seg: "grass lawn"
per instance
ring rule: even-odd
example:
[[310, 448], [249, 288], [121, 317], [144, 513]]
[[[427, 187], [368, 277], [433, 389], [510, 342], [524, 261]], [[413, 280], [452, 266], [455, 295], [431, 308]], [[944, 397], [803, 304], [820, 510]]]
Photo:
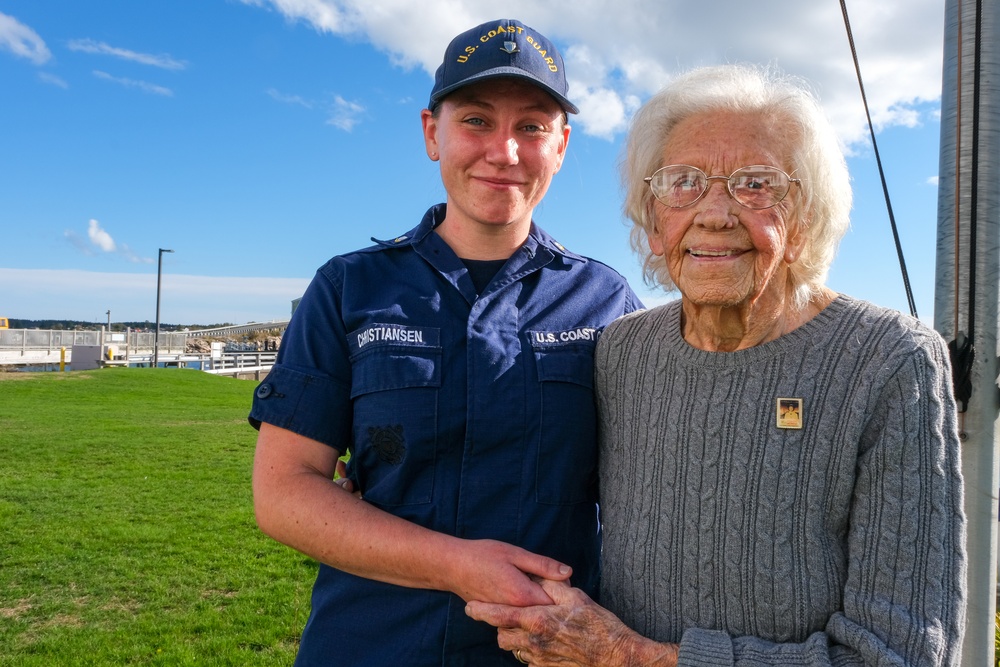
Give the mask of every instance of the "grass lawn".
[[178, 369], [107, 369], [64, 373], [0, 373], [0, 664], [21, 667], [63, 665], [291, 665], [309, 608], [309, 595], [316, 563], [270, 540], [257, 530], [253, 517], [250, 482], [255, 433], [245, 420], [255, 383]]

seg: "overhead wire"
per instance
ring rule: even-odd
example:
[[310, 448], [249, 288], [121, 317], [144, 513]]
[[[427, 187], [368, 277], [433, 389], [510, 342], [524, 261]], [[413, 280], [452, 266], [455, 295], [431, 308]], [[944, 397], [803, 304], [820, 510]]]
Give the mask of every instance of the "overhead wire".
[[917, 310], [910, 283], [891, 202], [884, 171], [878, 148], [866, 94], [861, 73], [859, 61], [851, 28], [846, 4], [846, 0], [840, 0], [845, 25], [860, 88], [872, 144], [879, 172], [900, 267], [910, 313], [913, 317], [917, 317]]

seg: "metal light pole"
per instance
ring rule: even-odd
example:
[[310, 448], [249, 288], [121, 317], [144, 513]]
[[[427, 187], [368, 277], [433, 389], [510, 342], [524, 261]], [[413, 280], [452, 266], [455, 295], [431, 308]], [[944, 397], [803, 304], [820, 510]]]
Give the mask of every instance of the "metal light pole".
[[152, 366], [154, 368], [158, 367], [158, 345], [160, 329], [160, 302], [162, 271], [162, 255], [165, 253], [173, 253], [173, 249], [164, 249], [160, 248], [158, 258], [157, 290], [156, 307], [156, 328], [154, 338], [153, 363]]

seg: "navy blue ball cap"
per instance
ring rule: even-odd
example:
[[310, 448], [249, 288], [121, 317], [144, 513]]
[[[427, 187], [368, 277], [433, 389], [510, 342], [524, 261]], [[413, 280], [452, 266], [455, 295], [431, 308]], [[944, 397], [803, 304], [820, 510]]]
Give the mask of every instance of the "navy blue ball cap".
[[567, 99], [568, 86], [565, 76], [563, 59], [553, 44], [537, 31], [514, 19], [500, 19], [482, 24], [455, 37], [447, 47], [443, 62], [437, 70], [428, 108], [434, 110], [449, 93], [467, 85], [492, 78], [511, 77], [523, 79], [540, 87], [553, 96], [568, 113], [579, 113], [578, 108]]

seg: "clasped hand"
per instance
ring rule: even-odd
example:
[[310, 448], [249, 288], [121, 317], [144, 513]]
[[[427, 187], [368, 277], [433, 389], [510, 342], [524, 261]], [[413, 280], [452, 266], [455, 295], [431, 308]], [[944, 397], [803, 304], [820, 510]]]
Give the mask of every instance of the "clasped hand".
[[642, 637], [623, 624], [616, 616], [593, 601], [583, 591], [572, 587], [565, 581], [542, 580], [539, 584], [554, 604], [540, 606], [520, 607], [476, 601], [467, 602], [466, 612], [471, 618], [486, 622], [498, 628], [498, 643], [500, 648], [514, 652], [521, 660], [537, 667], [563, 667], [575, 665], [582, 667], [605, 667], [635, 665], [676, 665], [676, 645], [655, 643]]

